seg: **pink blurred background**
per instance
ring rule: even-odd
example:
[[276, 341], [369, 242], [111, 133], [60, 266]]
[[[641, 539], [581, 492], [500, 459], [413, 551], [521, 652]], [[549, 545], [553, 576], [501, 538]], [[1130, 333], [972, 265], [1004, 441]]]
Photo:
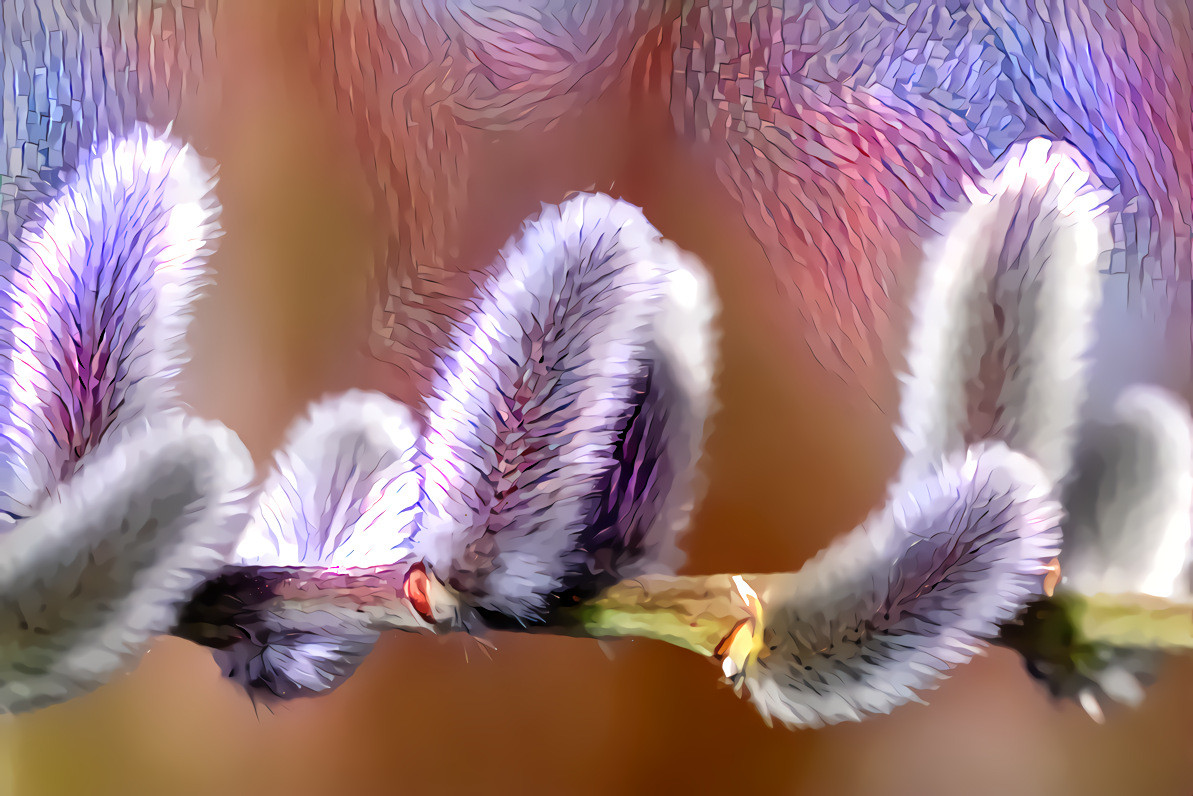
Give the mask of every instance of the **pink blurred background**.
[[[491, 652], [474, 641], [393, 634], [346, 685], [329, 696], [260, 710], [221, 676], [205, 650], [173, 638], [160, 641], [132, 673], [83, 698], [0, 724], [14, 794], [226, 794], [489, 793], [1180, 794], [1193, 794], [1193, 660], [1170, 661], [1139, 711], [1113, 711], [1101, 727], [1073, 705], [1053, 703], [1009, 651], [997, 649], [961, 669], [928, 700], [861, 724], [798, 732], [766, 727], [752, 707], [719, 683], [717, 670], [690, 654], [658, 644], [493, 635]], [[640, 205], [665, 235], [704, 258], [723, 301], [719, 410], [707, 453], [708, 493], [688, 538], [689, 572], [791, 570], [877, 506], [898, 459], [890, 405], [876, 406], [858, 386], [822, 370], [796, 339], [809, 333], [781, 296], [759, 247], [708, 165], [672, 135], [667, 109], [616, 92], [545, 135], [504, 132], [472, 145], [465, 251], [493, 252], [539, 204], [597, 183]], [[351, 134], [310, 77], [309, 8], [277, 1], [224, 4], [217, 19], [216, 69], [225, 77], [187, 100], [178, 130], [220, 163], [224, 237], [214, 261], [216, 282], [198, 307], [184, 394], [199, 414], [220, 419], [238, 432], [263, 465], [291, 422], [313, 398], [355, 386], [392, 386], [393, 372], [366, 354], [376, 224], [368, 183]]]

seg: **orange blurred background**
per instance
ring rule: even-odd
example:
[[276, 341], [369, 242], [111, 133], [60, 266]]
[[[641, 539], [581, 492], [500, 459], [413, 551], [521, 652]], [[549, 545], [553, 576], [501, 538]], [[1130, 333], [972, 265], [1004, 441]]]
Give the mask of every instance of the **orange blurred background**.
[[[1016, 655], [998, 648], [959, 670], [928, 701], [867, 722], [805, 732], [766, 727], [752, 707], [719, 683], [716, 669], [689, 653], [647, 641], [610, 643], [496, 634], [490, 651], [471, 639], [389, 635], [346, 686], [321, 698], [256, 709], [200, 648], [172, 638], [161, 640], [132, 673], [85, 697], [0, 724], [0, 741], [8, 751], [14, 794], [292, 794], [485, 793], [1180, 794], [1193, 794], [1193, 660], [1169, 662], [1139, 711], [1111, 711], [1106, 726], [1097, 726], [1074, 705], [1053, 703], [1027, 675]], [[889, 406], [877, 407], [857, 387], [821, 369], [797, 340], [807, 332], [784, 302], [760, 250], [706, 162], [671, 135], [668, 111], [613, 100], [589, 105], [545, 136], [511, 133], [487, 137], [472, 148], [465, 251], [494, 251], [540, 203], [595, 184], [642, 206], [662, 233], [705, 259], [723, 300], [719, 410], [707, 452], [708, 493], [688, 538], [689, 572], [792, 570], [878, 505], [899, 457]], [[217, 280], [197, 309], [184, 394], [199, 415], [221, 419], [239, 433], [262, 465], [304, 405], [326, 393], [390, 383], [393, 373], [365, 353], [372, 305], [367, 290], [378, 224], [354, 140], [309, 75], [311, 4], [255, 1], [221, 6], [212, 68], [223, 75], [188, 99], [177, 130], [220, 164], [224, 236], [213, 262]]]

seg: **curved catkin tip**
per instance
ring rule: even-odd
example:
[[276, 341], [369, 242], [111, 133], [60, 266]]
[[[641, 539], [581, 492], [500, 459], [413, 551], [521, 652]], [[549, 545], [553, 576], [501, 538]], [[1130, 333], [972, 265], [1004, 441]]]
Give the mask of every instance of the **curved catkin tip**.
[[417, 522], [420, 477], [414, 462], [418, 425], [408, 408], [382, 394], [352, 391], [312, 406], [308, 416], [294, 425], [259, 493], [248, 526], [232, 560], [235, 565], [294, 567], [371, 567], [392, 564], [408, 555]]
[[0, 537], [0, 712], [30, 710], [94, 689], [141, 652], [151, 637], [169, 631], [189, 594], [224, 565], [243, 525], [241, 500], [252, 475], [252, 462], [240, 441], [223, 426], [171, 414], [131, 426], [123, 437], [105, 441], [74, 478], [45, 509]]
[[[353, 391], [313, 406], [308, 417], [295, 424], [252, 508], [247, 528], [231, 560], [233, 567], [323, 568], [331, 570], [389, 566], [409, 556], [418, 520], [419, 474], [414, 462], [417, 424], [407, 407], [381, 394]], [[354, 672], [380, 635], [363, 613], [337, 610], [333, 606], [319, 611], [278, 607], [247, 613], [241, 620], [240, 639], [213, 653], [225, 674], [256, 695], [286, 698], [308, 695], [332, 689]]]
[[885, 713], [907, 701], [918, 701], [917, 692], [934, 687], [950, 668], [971, 658], [986, 639], [997, 636], [999, 624], [1011, 619], [1040, 592], [1049, 564], [1058, 553], [1061, 507], [1049, 497], [1050, 483], [1036, 463], [995, 442], [950, 456], [919, 481], [899, 483], [885, 509], [794, 574], [763, 576], [749, 580], [764, 607], [759, 652], [746, 663], [740, 676], [760, 712], [792, 726], [810, 727], [861, 719], [865, 714]]
[[1065, 587], [1080, 593], [1142, 593], [1169, 598], [1189, 594], [1188, 575], [1193, 514], [1193, 424], [1188, 407], [1180, 398], [1157, 386], [1136, 386], [1126, 390], [1115, 404], [1112, 422], [1102, 425], [1091, 424], [1078, 445], [1074, 478], [1065, 495], [1070, 520], [1066, 522], [1066, 550], [1061, 559]]
[[427, 428], [423, 441], [425, 517], [418, 550], [429, 566], [471, 605], [525, 622], [541, 618], [558, 594], [591, 590], [648, 560], [665, 567], [679, 559], [674, 539], [695, 502], [694, 469], [711, 403], [713, 302], [708, 281], [696, 262], [662, 239], [637, 208], [602, 195], [579, 195], [558, 206], [545, 207], [501, 252], [491, 278], [478, 290], [474, 313], [460, 322], [442, 357], [427, 405]]
[[927, 256], [914, 309], [901, 408], [900, 438], [907, 450], [909, 474], [923, 470], [945, 453], [957, 451], [980, 439], [999, 439], [1037, 459], [1055, 481], [1064, 477], [1070, 460], [1073, 433], [1085, 385], [1086, 355], [1092, 341], [1092, 319], [1101, 296], [1101, 276], [1111, 249], [1110, 227], [1103, 204], [1106, 198], [1086, 162], [1070, 145], [1036, 139], [1012, 149], [992, 177], [970, 191], [971, 204], [954, 218], [948, 232]]
[[173, 381], [185, 357], [184, 337], [192, 301], [205, 275], [204, 263], [216, 231], [212, 173], [192, 150], [137, 125], [127, 137], [103, 141], [21, 233], [18, 247], [19, 259], [0, 299], [0, 396], [6, 408], [4, 454], [19, 471], [4, 484], [4, 509], [27, 517], [30, 502], [69, 474], [78, 459], [119, 426], [174, 404]]

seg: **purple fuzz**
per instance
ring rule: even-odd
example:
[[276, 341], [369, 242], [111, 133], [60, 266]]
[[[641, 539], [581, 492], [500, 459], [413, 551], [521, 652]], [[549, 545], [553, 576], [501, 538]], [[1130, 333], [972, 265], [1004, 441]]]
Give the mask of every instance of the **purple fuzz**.
[[[247, 574], [256, 568], [320, 569], [326, 574], [381, 567], [394, 580], [419, 563], [450, 588], [462, 611], [479, 611], [488, 627], [539, 621], [562, 602], [595, 592], [621, 578], [673, 568], [680, 559], [676, 538], [687, 522], [697, 495], [695, 468], [711, 406], [713, 298], [701, 266], [662, 239], [637, 208], [604, 196], [589, 194], [543, 210], [501, 254], [470, 315], [459, 321], [440, 359], [421, 438], [407, 409], [383, 396], [354, 393], [319, 404], [291, 435], [261, 491], [233, 565]], [[401, 620], [341, 610], [329, 601], [313, 613], [277, 600], [275, 582], [237, 611], [235, 640], [216, 653], [227, 673], [255, 694], [287, 698], [332, 689], [353, 672], [384, 626], [401, 626]], [[409, 628], [426, 626], [413, 616]]]
[[6, 275], [0, 314], [0, 712], [33, 709], [97, 686], [142, 649], [150, 637], [170, 629], [182, 601], [226, 560], [239, 530], [236, 495], [251, 479], [251, 464], [241, 443], [222, 426], [185, 417], [173, 395], [173, 381], [185, 357], [182, 342], [191, 302], [204, 275], [203, 261], [215, 227], [210, 175], [193, 152], [136, 127], [130, 137], [101, 142], [18, 240], [19, 263]]
[[494, 275], [478, 292], [475, 311], [458, 324], [427, 401], [427, 429], [421, 445], [424, 480], [423, 522], [414, 544], [429, 568], [472, 606], [523, 623], [541, 619], [561, 600], [592, 594], [605, 585], [642, 572], [668, 570], [681, 560], [676, 541], [695, 503], [694, 475], [710, 407], [713, 298], [699, 266], [660, 236], [635, 207], [600, 195], [583, 195], [542, 211], [500, 254]]
[[996, 442], [950, 457], [919, 479], [895, 483], [886, 507], [804, 566], [794, 580], [778, 579], [775, 587], [757, 589], [766, 611], [761, 653], [741, 674], [759, 711], [792, 726], [814, 726], [862, 718], [919, 699], [916, 692], [935, 686], [948, 670], [967, 660], [1032, 598], [1041, 593], [1049, 564], [1059, 553], [1061, 511], [1038, 464]]

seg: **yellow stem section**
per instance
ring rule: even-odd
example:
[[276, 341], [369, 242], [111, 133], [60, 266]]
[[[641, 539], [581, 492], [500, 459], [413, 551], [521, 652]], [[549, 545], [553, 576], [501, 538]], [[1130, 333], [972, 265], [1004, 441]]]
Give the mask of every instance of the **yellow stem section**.
[[723, 575], [688, 577], [650, 576], [618, 583], [603, 592], [596, 598], [559, 612], [559, 619], [576, 634], [594, 637], [639, 637], [663, 641], [708, 657], [723, 657], [738, 630], [745, 629], [750, 633], [760, 624], [760, 608], [752, 590], [741, 576]]
[[1193, 605], [1143, 594], [1119, 594], [1073, 595], [1069, 594], [1060, 599], [1070, 605], [1073, 624], [1079, 636], [1086, 641], [1114, 646], [1154, 649], [1193, 649]]

